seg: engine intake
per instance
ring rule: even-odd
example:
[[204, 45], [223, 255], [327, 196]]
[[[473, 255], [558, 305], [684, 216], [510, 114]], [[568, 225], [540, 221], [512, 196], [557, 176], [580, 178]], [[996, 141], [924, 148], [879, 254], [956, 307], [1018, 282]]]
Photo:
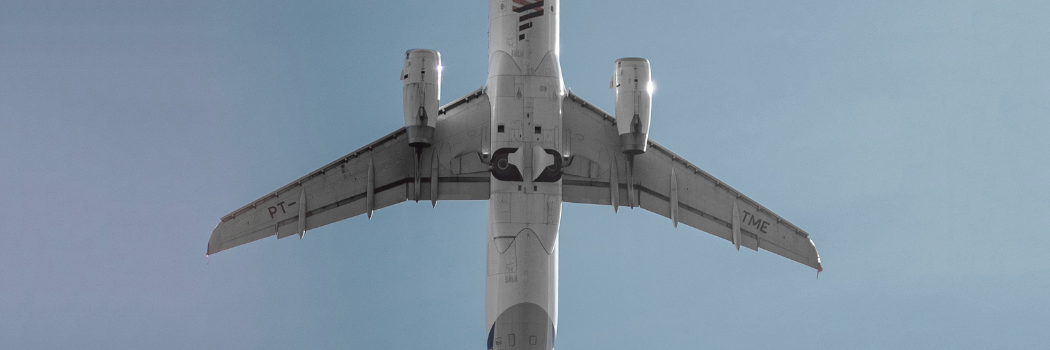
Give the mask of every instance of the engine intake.
[[614, 75], [609, 87], [615, 89], [615, 115], [623, 153], [630, 155], [642, 154], [646, 151], [650, 123], [652, 95], [654, 87], [652, 82], [649, 60], [642, 58], [630, 57], [616, 60]]
[[404, 109], [405, 123], [410, 145], [417, 148], [427, 147], [431, 146], [437, 121], [440, 96], [441, 70], [440, 53], [434, 50], [421, 49], [407, 50], [404, 67], [399, 78], [403, 81], [404, 91]]

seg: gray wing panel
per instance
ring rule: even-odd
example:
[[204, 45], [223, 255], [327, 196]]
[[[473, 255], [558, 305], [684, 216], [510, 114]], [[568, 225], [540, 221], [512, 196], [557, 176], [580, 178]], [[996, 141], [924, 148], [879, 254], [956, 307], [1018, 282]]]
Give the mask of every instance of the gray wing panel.
[[270, 236], [285, 237], [412, 199], [421, 200], [483, 200], [489, 197], [489, 172], [478, 156], [487, 137], [490, 111], [487, 98], [480, 89], [447, 105], [440, 110], [434, 146], [423, 150], [418, 159], [414, 149], [408, 145], [407, 135], [403, 128], [332, 162], [224, 217], [211, 235], [207, 252], [211, 254]]
[[[612, 205], [637, 206], [671, 219], [676, 226], [679, 222], [755, 250], [761, 248], [814, 268], [820, 270], [820, 258], [808, 234], [724, 183], [651, 140], [647, 153], [634, 157], [633, 173], [628, 172], [628, 158], [621, 153], [614, 117], [570, 93], [563, 106], [565, 128], [571, 140], [570, 151], [574, 157], [566, 168], [563, 183], [563, 197], [566, 202]], [[734, 223], [740, 234], [734, 236]], [[633, 193], [628, 189], [633, 178]]]
[[628, 205], [626, 198], [626, 189], [610, 189], [610, 182], [625, 171], [625, 157], [619, 151], [619, 139], [615, 125], [614, 118], [570, 92], [563, 102], [563, 125], [565, 132], [563, 139], [571, 157], [564, 169], [563, 192], [563, 202], [611, 205], [614, 192], [619, 204]]

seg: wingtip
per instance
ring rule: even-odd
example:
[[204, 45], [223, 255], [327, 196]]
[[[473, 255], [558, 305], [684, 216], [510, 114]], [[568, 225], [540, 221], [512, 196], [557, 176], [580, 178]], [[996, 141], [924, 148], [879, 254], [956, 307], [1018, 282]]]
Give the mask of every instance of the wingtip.
[[209, 238], [206, 251], [206, 258], [212, 254], [216, 253], [220, 251], [219, 246], [220, 234], [219, 229], [222, 224], [221, 222], [217, 224]]
[[214, 253], [213, 249], [212, 251], [212, 245], [210, 241], [206, 250], [205, 259], [206, 259], [206, 263], [207, 265], [210, 261], [210, 255]]

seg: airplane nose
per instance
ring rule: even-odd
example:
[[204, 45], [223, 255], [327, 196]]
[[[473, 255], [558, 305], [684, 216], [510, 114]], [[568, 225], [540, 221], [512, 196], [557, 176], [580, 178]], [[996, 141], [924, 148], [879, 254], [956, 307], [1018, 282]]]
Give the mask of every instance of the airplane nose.
[[540, 349], [545, 350], [553, 348], [554, 334], [553, 324], [547, 312], [537, 304], [525, 302], [517, 304], [509, 308], [500, 314], [490, 332], [488, 345], [490, 350], [527, 350]]

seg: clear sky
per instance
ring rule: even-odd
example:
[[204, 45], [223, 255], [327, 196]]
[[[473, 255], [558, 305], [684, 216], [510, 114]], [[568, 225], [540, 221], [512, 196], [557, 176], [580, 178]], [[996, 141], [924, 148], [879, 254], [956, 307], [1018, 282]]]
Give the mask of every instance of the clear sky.
[[[558, 349], [708, 348], [713, 349], [1033, 349], [1050, 347], [1050, 229], [1050, 4], [1045, 1], [562, 1], [562, 66], [568, 88], [609, 111], [613, 100], [608, 84], [616, 58], [636, 55], [650, 59], [656, 84], [651, 137], [811, 233], [826, 267], [818, 281], [813, 270], [765, 251], [735, 250], [729, 242], [639, 210], [565, 204], [562, 226]], [[0, 328], [0, 348], [171, 349], [407, 348], [482, 349], [485, 343], [484, 297], [485, 207], [483, 202], [406, 203], [308, 232], [305, 239], [266, 239], [205, 258], [206, 241], [221, 216], [403, 125], [399, 74], [405, 49], [439, 49], [445, 64], [443, 98], [446, 102], [482, 86], [486, 72], [486, 1], [48, 1], [0, 0]]]

